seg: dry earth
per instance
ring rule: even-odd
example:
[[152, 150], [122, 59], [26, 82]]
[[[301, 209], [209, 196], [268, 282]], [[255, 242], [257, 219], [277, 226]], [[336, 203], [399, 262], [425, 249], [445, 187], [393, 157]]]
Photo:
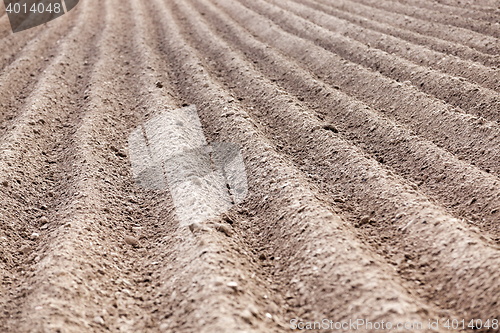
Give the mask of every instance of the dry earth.
[[[424, 331], [449, 331], [427, 329], [428, 319], [500, 320], [500, 24], [500, 11], [497, 0], [97, 0], [82, 0], [76, 8], [57, 20], [13, 35], [3, 7], [0, 16], [0, 332], [290, 332], [290, 319], [347, 321], [361, 318], [376, 322], [424, 322]], [[192, 228], [179, 224], [169, 191], [141, 189], [133, 181], [127, 140], [131, 131], [156, 115], [187, 105], [196, 105], [207, 141], [231, 142], [240, 145], [250, 185], [246, 199], [223, 215]]]

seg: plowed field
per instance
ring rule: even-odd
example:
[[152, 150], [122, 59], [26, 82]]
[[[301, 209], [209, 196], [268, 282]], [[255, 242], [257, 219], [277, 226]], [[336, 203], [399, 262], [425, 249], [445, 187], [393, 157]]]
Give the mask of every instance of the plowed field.
[[[82, 0], [74, 10], [43, 25], [13, 34], [2, 3], [0, 19], [0, 332], [289, 332], [291, 319], [304, 324], [325, 319], [340, 323], [359, 320], [392, 323], [394, 332], [449, 332], [445, 321], [455, 319], [468, 330], [488, 320], [489, 331], [499, 331], [500, 297], [500, 11], [497, 0], [487, 0]], [[128, 139], [131, 132], [158, 114], [194, 104], [208, 142], [232, 142], [240, 147], [247, 174], [248, 193], [245, 199], [220, 216], [189, 226], [180, 224], [170, 191], [141, 189], [133, 180]], [[396, 323], [419, 323], [423, 327], [397, 328]], [[381, 331], [362, 325], [357, 331]], [[439, 320], [439, 326], [429, 328], [429, 321]], [[352, 326], [332, 331], [354, 331]]]

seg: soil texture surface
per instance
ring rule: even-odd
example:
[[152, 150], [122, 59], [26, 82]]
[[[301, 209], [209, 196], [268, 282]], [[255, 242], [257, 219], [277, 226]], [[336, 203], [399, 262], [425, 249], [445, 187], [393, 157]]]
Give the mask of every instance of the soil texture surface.
[[[449, 332], [445, 321], [455, 319], [468, 330], [497, 331], [500, 314], [500, 22], [498, 0], [81, 0], [75, 8], [54, 21], [13, 34], [2, 2], [0, 12], [0, 332], [290, 332], [293, 323], [332, 321], [332, 325], [360, 319], [374, 323], [422, 323], [422, 328], [391, 328], [393, 332]], [[132, 166], [131, 134], [157, 118], [184, 107], [195, 108], [206, 143], [225, 142], [237, 147], [246, 173], [247, 191], [223, 213], [192, 224], [182, 222], [176, 195], [167, 189], [148, 189], [137, 185]], [[357, 331], [380, 332], [363, 325]]]

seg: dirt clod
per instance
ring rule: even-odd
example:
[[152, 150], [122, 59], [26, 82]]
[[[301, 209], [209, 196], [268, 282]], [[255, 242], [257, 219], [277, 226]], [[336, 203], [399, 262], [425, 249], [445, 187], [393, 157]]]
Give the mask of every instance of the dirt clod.
[[125, 236], [124, 239], [125, 243], [134, 247], [138, 247], [139, 246], [139, 242], [136, 237], [130, 236]]
[[332, 124], [328, 124], [323, 126], [323, 129], [330, 131], [334, 133], [338, 133], [338, 129], [333, 125]]
[[191, 232], [196, 233], [196, 232], [204, 230], [204, 228], [201, 224], [196, 222], [197, 223], [193, 223], [189, 225], [189, 228]]
[[32, 251], [32, 248], [28, 245], [24, 245], [19, 249], [19, 253], [24, 254], [26, 254]]
[[254, 318], [251, 312], [247, 309], [246, 309], [239, 313], [239, 315], [243, 320], [252, 325], [254, 323], [252, 322]]
[[123, 158], [127, 157], [127, 156], [124, 152], [120, 150], [120, 151], [117, 152], [116, 155]]

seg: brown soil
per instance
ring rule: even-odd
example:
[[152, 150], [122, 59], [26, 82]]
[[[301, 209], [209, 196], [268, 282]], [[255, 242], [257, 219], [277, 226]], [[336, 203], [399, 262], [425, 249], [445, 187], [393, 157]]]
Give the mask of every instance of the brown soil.
[[[2, 3], [0, 18], [0, 332], [290, 332], [290, 320], [342, 322], [361, 318], [373, 322], [423, 322], [423, 331], [447, 331], [445, 320], [499, 320], [500, 274], [500, 129], [499, 14], [495, 1], [367, 0], [84, 0], [64, 17], [13, 35]], [[248, 197], [223, 215], [190, 228], [180, 224], [169, 191], [143, 189], [134, 182], [128, 148], [129, 133], [157, 115], [187, 105], [196, 105], [207, 142], [232, 142], [241, 147], [247, 173]], [[428, 329], [428, 321], [441, 320], [438, 329]]]

